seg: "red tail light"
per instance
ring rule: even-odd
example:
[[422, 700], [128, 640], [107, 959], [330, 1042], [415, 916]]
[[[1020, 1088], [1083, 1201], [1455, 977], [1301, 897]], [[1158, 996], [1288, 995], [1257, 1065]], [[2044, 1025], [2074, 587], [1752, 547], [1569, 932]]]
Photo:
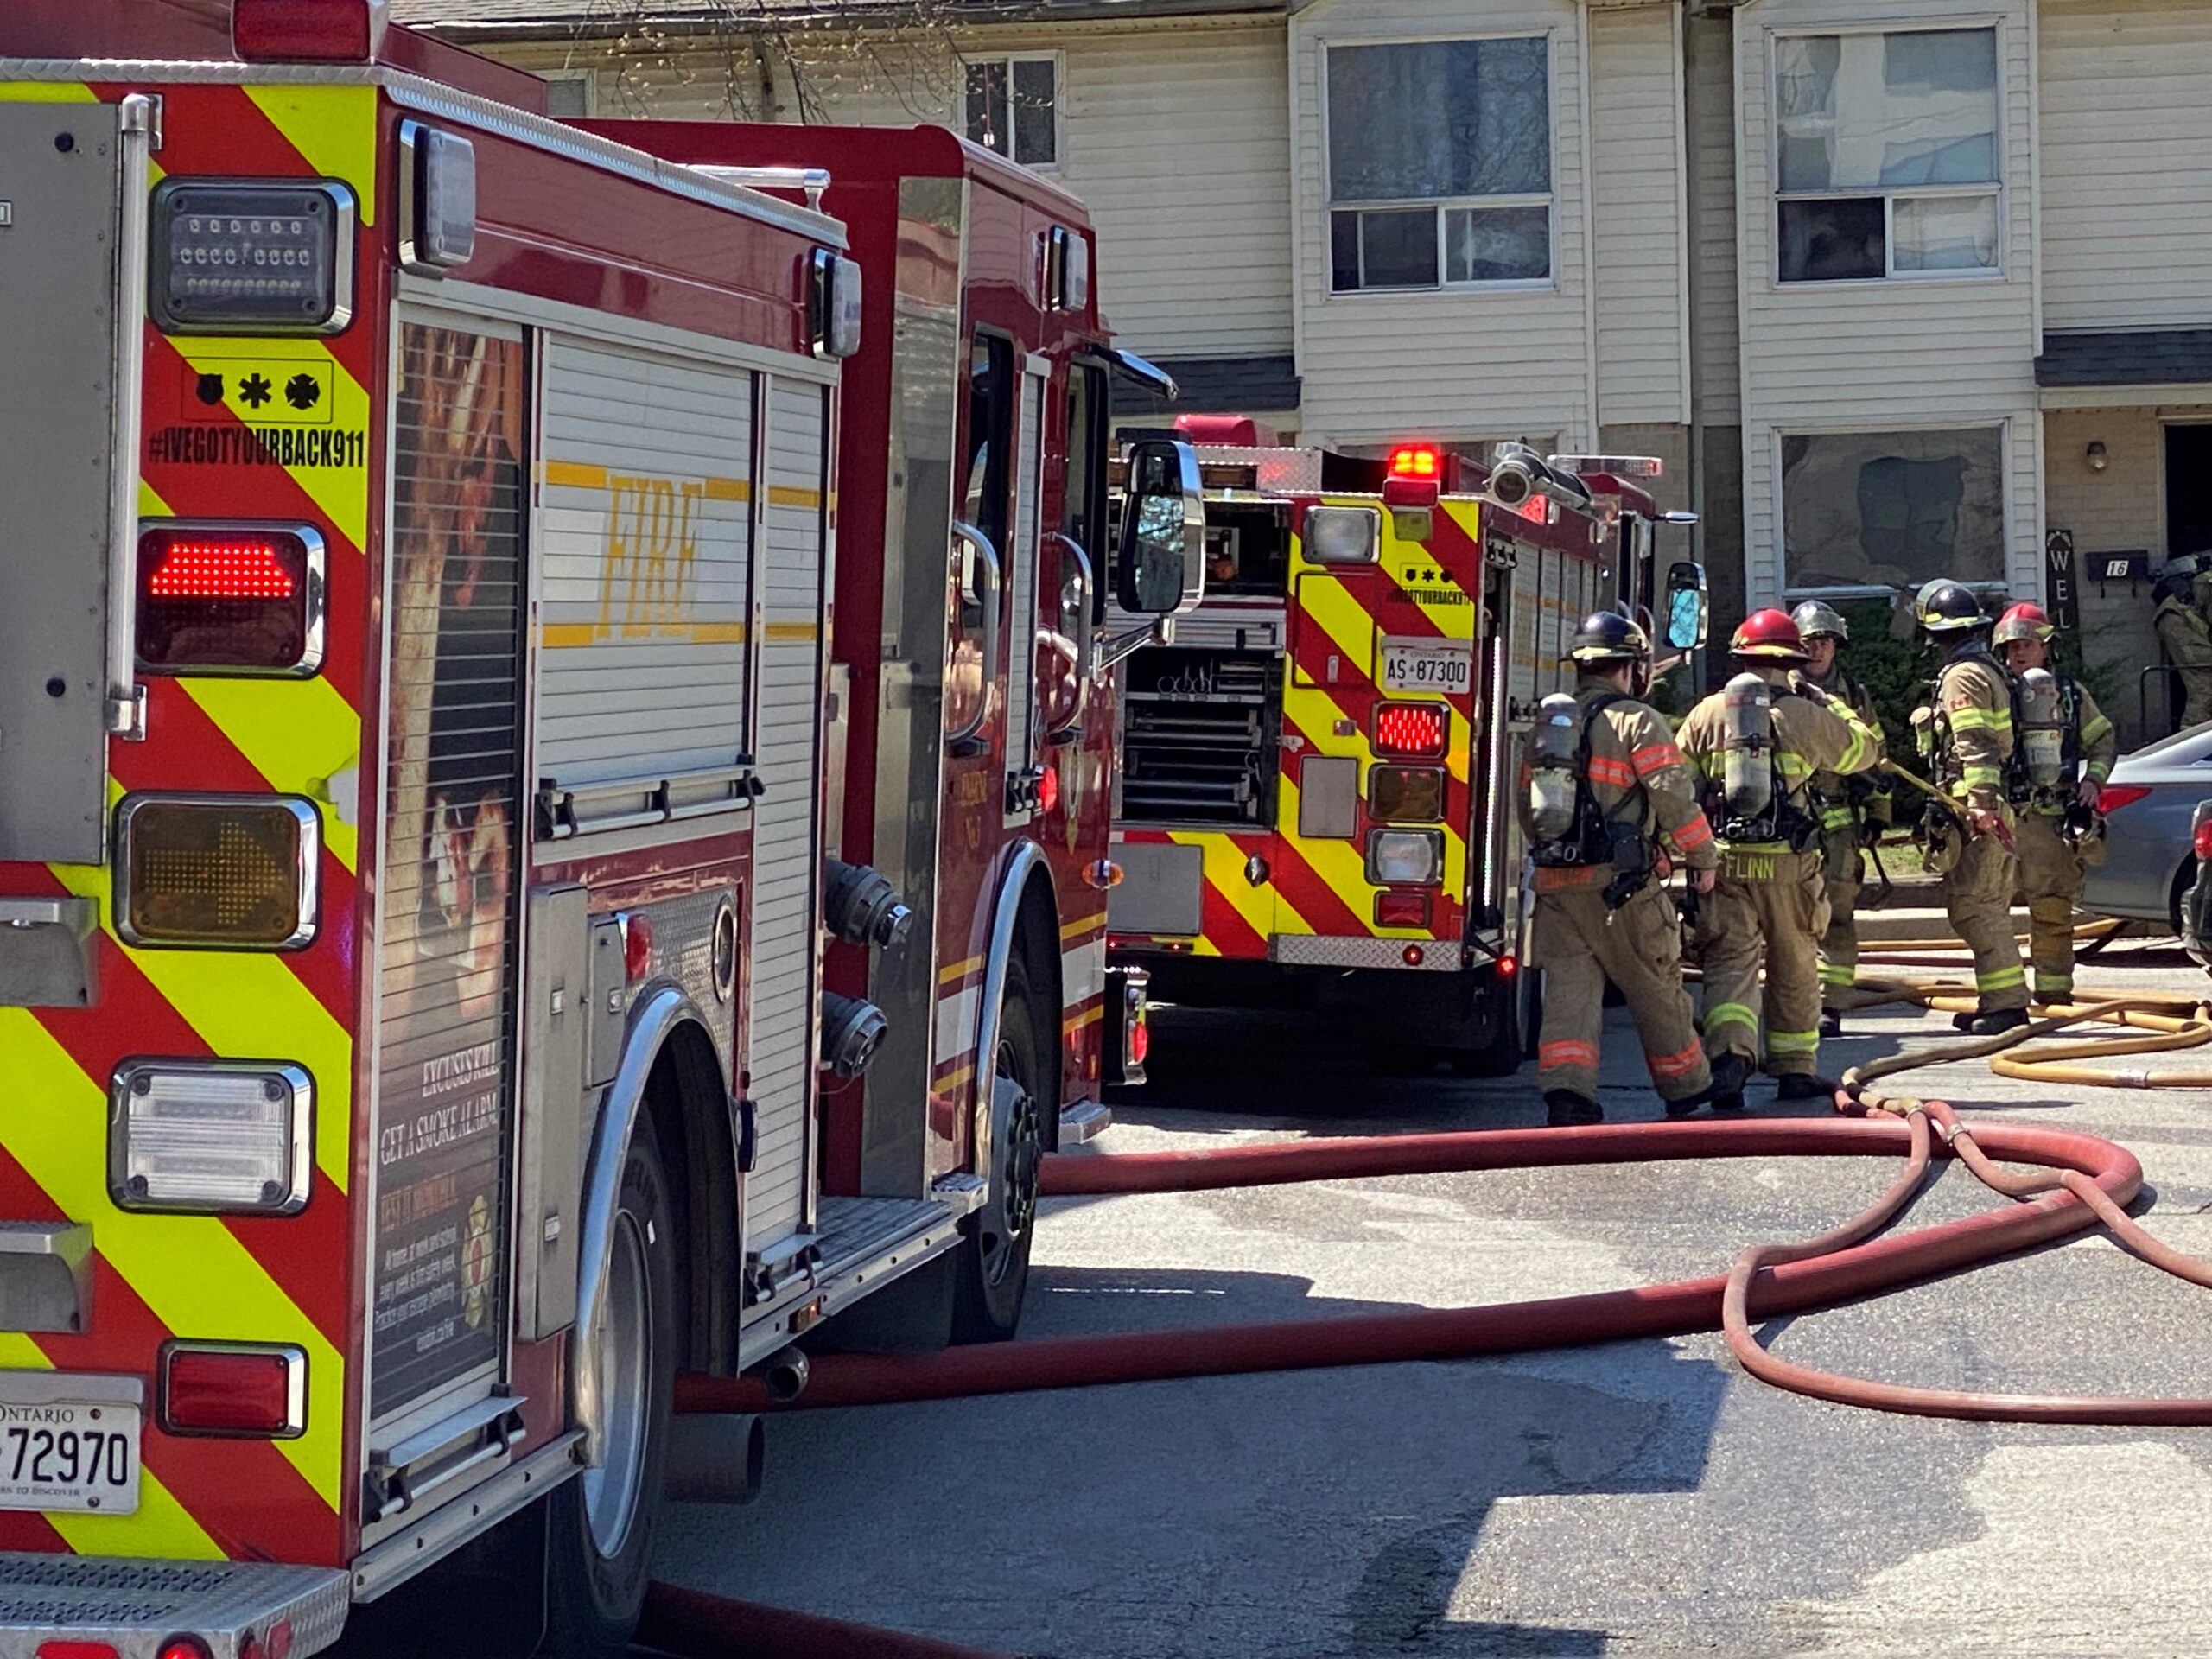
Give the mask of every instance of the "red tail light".
[[321, 536], [307, 526], [216, 526], [168, 523], [143, 529], [139, 543], [138, 658], [142, 669], [151, 674], [302, 675], [314, 671], [322, 654], [324, 547]]
[[1394, 756], [1433, 756], [1444, 753], [1448, 732], [1449, 712], [1442, 704], [1425, 703], [1386, 703], [1377, 706], [1375, 722], [1375, 747], [1379, 753]]
[[2196, 856], [2201, 863], [2212, 863], [2212, 814], [2199, 817], [2193, 831], [2193, 849]]
[[1516, 957], [1509, 954], [1499, 957], [1497, 965], [1497, 972], [1500, 978], [1510, 979], [1517, 976], [1520, 966]]
[[356, 63], [372, 61], [384, 30], [383, 9], [372, 0], [233, 0], [232, 34], [235, 54], [244, 61]]
[[280, 1439], [296, 1438], [305, 1429], [306, 1357], [292, 1346], [170, 1343], [163, 1350], [161, 1376], [161, 1423], [166, 1432], [175, 1434]]
[[212, 1650], [206, 1643], [197, 1637], [186, 1635], [171, 1637], [164, 1643], [159, 1650], [159, 1659], [212, 1659]]
[[119, 1659], [118, 1648], [105, 1642], [61, 1639], [42, 1643], [36, 1650], [37, 1659]]
[[645, 977], [652, 964], [654, 951], [654, 938], [652, 921], [646, 916], [632, 914], [624, 918], [624, 942], [626, 974], [629, 982], [635, 982]]
[[1141, 1012], [1132, 1023], [1128, 1034], [1129, 1058], [1133, 1063], [1141, 1065], [1148, 1055], [1150, 1038], [1147, 1018]]
[[2142, 800], [2152, 793], [2151, 788], [2144, 785], [2107, 784], [2101, 788], [2096, 809], [2101, 814], [2109, 814]]

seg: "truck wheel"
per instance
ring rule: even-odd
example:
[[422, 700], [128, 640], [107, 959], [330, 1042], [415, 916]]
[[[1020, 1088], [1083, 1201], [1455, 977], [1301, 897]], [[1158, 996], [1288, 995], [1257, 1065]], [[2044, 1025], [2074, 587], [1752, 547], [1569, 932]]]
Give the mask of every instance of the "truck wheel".
[[1529, 982], [1532, 976], [1525, 972], [1491, 992], [1494, 1021], [1489, 1040], [1479, 1047], [1459, 1051], [1454, 1057], [1453, 1071], [1460, 1075], [1484, 1077], [1512, 1076], [1519, 1068], [1533, 1043], [1537, 1015], [1536, 999]]
[[1010, 963], [1003, 995], [992, 1088], [993, 1140], [988, 1196], [982, 1207], [963, 1223], [968, 1235], [958, 1252], [952, 1332], [955, 1344], [1004, 1341], [1015, 1335], [1026, 1290], [1035, 1223], [1046, 1111], [1058, 1112], [1058, 1065], [1053, 1065], [1048, 1087], [1046, 1058], [1038, 1039], [1039, 1021], [1024, 963], [1018, 956]]
[[600, 1383], [606, 1415], [601, 1465], [573, 1478], [548, 1500], [546, 1560], [546, 1636], [540, 1653], [564, 1659], [613, 1659], [626, 1650], [642, 1611], [657, 1529], [676, 1360], [677, 1277], [672, 1253], [677, 1242], [667, 1179], [651, 1121], [640, 1118], [626, 1157], [598, 1344]]

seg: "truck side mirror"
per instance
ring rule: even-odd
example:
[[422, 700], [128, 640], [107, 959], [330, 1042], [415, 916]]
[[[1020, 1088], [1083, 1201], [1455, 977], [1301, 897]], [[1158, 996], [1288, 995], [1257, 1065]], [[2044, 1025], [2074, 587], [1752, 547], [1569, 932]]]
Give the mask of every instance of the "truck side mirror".
[[1161, 617], [1182, 614], [1196, 607], [1205, 596], [1205, 524], [1198, 465], [1192, 446], [1177, 442], [1144, 441], [1131, 445], [1114, 571], [1116, 603], [1126, 613]]
[[1707, 641], [1708, 599], [1707, 575], [1701, 564], [1689, 561], [1678, 561], [1669, 568], [1666, 586], [1666, 645], [1675, 651], [1690, 651], [1702, 646]]

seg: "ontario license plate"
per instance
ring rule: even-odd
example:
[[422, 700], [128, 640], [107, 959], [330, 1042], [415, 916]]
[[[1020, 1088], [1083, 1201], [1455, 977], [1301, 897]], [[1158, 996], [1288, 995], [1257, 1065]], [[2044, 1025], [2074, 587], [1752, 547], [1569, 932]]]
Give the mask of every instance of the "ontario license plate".
[[[68, 1376], [42, 1376], [0, 1379], [0, 1510], [73, 1510], [110, 1514], [133, 1514], [139, 1505], [142, 1409], [137, 1404], [111, 1399], [65, 1399]], [[109, 1379], [81, 1379], [96, 1386]]]
[[1472, 654], [1466, 647], [1385, 641], [1382, 649], [1381, 688], [1388, 692], [1420, 691], [1463, 696], [1471, 690]]

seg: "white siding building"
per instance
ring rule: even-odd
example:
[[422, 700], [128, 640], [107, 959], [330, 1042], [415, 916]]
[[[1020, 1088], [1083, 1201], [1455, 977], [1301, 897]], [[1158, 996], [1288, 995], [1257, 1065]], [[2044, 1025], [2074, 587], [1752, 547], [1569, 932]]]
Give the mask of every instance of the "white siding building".
[[[840, 44], [817, 29], [803, 49], [704, 29], [619, 44], [633, 8], [601, 0], [395, 0], [394, 14], [572, 84], [560, 96], [598, 112], [950, 124], [1058, 175], [1090, 205], [1098, 227], [1101, 294], [1123, 340], [1176, 371], [1192, 407], [1254, 413], [1305, 440], [1363, 449], [1421, 435], [1472, 448], [1501, 438], [1663, 456], [1666, 505], [1693, 506], [1723, 612], [1808, 594], [1891, 594], [1940, 573], [2040, 595], [2050, 542], [2070, 543], [2083, 643], [2133, 723], [2137, 669], [2153, 658], [2147, 580], [2079, 578], [2212, 546], [2212, 151], [2194, 131], [2212, 99], [2212, 0], [1042, 0], [1016, 22], [949, 0], [942, 27], [866, 29], [872, 0], [843, 0], [859, 26]], [[707, 0], [654, 0], [653, 16], [713, 10]]]

